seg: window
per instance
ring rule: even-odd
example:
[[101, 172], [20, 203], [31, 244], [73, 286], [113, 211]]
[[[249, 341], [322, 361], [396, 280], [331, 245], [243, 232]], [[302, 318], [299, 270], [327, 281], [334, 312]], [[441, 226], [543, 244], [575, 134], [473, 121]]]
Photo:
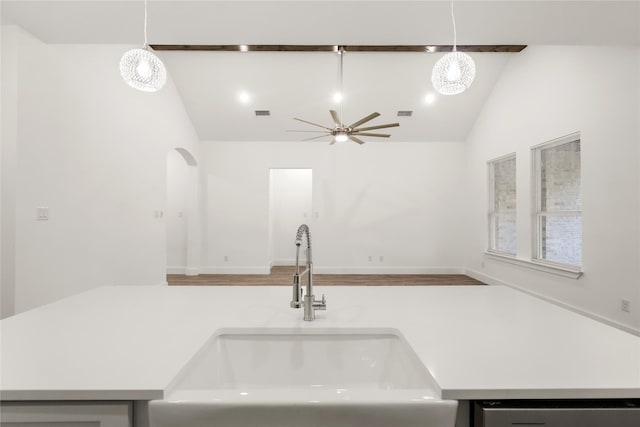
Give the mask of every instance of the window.
[[512, 255], [516, 254], [516, 159], [515, 154], [511, 154], [488, 162], [489, 174], [489, 251]]
[[544, 144], [533, 148], [535, 199], [534, 238], [534, 258], [539, 261], [580, 267], [582, 263], [582, 213], [580, 151], [580, 137], [579, 132]]

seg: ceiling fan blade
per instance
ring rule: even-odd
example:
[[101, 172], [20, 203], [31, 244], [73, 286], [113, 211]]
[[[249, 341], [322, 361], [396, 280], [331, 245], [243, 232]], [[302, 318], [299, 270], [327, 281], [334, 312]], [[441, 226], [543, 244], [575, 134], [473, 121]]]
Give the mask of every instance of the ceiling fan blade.
[[356, 135], [361, 136], [379, 137], [383, 137], [387, 138], [391, 136], [390, 134], [371, 133], [363, 132], [354, 132]]
[[342, 125], [341, 121], [338, 116], [337, 112], [333, 110], [330, 110], [330, 113], [334, 122], [336, 126], [341, 127]]
[[355, 129], [354, 130], [359, 132], [361, 131], [365, 131], [370, 130], [387, 128], [392, 127], [398, 127], [399, 125], [399, 123], [394, 123], [390, 124], [379, 125]]
[[332, 135], [328, 133], [325, 133], [325, 134], [317, 136], [304, 139], [301, 141], [309, 141], [319, 139], [328, 136]]
[[333, 129], [326, 127], [322, 125], [317, 124], [309, 121], [297, 118], [294, 118], [294, 120], [295, 120], [309, 124], [315, 126], [320, 127], [327, 130], [332, 131]]
[[366, 142], [352, 135], [349, 135], [348, 137], [350, 140], [359, 144], [363, 144]]
[[355, 128], [362, 124], [363, 124], [381, 115], [379, 114], [381, 113], [375, 112], [365, 117], [354, 123], [349, 126], [351, 128]]

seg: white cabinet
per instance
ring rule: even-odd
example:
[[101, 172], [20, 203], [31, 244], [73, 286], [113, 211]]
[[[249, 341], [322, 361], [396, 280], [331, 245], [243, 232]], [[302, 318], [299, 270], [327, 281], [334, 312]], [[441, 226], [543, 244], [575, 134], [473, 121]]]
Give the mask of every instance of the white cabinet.
[[0, 427], [58, 427], [62, 426], [69, 427], [132, 427], [132, 407], [131, 402], [2, 402], [0, 409]]

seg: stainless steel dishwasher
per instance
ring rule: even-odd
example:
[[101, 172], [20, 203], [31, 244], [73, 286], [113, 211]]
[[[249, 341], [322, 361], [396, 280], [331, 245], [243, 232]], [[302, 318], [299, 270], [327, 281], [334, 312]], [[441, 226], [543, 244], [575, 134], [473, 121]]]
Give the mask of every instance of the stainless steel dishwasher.
[[640, 399], [620, 399], [610, 400], [522, 400], [479, 401], [474, 404], [474, 427], [532, 427], [536, 426], [553, 427], [640, 427]]

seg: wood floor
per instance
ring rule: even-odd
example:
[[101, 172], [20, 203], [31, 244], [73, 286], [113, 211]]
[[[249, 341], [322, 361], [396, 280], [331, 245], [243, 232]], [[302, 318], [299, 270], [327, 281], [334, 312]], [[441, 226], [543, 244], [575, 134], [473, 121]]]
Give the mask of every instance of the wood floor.
[[[452, 274], [377, 274], [373, 275], [367, 274], [313, 274], [314, 285], [323, 286], [337, 286], [341, 285], [358, 286], [450, 286], [470, 285], [483, 285], [485, 284], [466, 275]], [[294, 267], [273, 267], [269, 275], [214, 274], [204, 274], [196, 276], [191, 276], [172, 274], [167, 275], [167, 281], [170, 286], [272, 286], [276, 285], [291, 286], [293, 282]]]

